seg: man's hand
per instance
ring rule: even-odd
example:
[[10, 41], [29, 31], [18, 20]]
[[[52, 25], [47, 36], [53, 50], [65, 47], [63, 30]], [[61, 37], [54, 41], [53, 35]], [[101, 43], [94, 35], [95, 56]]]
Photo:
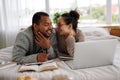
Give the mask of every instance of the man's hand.
[[48, 60], [49, 54], [45, 53], [39, 53], [37, 56], [37, 61], [40, 62], [44, 62]]
[[43, 49], [47, 49], [50, 48], [50, 39], [47, 38], [42, 35], [42, 33], [38, 32], [36, 32], [35, 35], [35, 39], [36, 43], [40, 45]]

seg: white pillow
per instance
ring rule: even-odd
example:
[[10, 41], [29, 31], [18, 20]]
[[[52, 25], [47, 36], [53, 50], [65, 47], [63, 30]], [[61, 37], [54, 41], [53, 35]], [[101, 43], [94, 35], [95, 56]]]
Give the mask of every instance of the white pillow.
[[12, 60], [12, 52], [13, 46], [9, 47], [6, 48], [0, 49], [0, 59], [10, 61]]
[[89, 41], [98, 40], [106, 40], [111, 39], [115, 39], [119, 40], [119, 39], [112, 36], [99, 36], [101, 37], [95, 36], [87, 36], [86, 38], [85, 36], [85, 41]]
[[83, 34], [85, 35], [83, 36], [106, 36], [110, 35], [108, 30], [103, 28], [92, 27], [88, 28], [89, 27], [85, 28], [87, 27], [83, 28], [85, 27], [79, 29], [82, 30]]

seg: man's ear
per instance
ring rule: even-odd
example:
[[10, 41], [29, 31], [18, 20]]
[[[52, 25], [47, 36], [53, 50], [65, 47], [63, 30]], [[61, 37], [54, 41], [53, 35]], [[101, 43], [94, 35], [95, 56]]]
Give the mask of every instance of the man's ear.
[[37, 31], [37, 26], [38, 28], [37, 24], [34, 23], [33, 27], [35, 32]]

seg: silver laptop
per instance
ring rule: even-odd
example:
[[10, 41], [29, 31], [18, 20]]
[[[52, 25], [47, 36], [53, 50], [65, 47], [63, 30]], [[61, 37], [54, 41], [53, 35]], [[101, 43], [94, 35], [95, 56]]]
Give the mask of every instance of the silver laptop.
[[65, 61], [66, 64], [73, 69], [80, 69], [87, 68], [96, 67], [109, 65], [113, 64], [114, 53], [115, 53], [117, 41], [116, 39], [110, 39], [108, 40], [98, 40], [94, 41], [82, 42], [75, 43], [74, 58], [73, 60]]

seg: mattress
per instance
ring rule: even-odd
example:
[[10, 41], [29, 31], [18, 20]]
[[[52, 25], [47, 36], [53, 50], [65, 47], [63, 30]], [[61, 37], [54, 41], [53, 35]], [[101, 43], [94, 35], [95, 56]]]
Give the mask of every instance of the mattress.
[[[116, 49], [116, 52], [114, 58], [113, 65], [109, 65], [105, 66], [97, 67], [82, 69], [73, 70], [67, 66], [64, 62], [65, 61], [57, 61], [57, 63], [59, 67], [58, 69], [52, 71], [36, 72], [18, 72], [19, 65], [17, 65], [4, 69], [0, 70], [0, 80], [17, 80], [17, 77], [24, 76], [30, 76], [38, 79], [39, 80], [54, 80], [52, 79], [56, 76], [60, 76], [62, 75], [67, 77], [68, 78], [67, 80], [120, 80], [120, 43], [119, 41]], [[8, 47], [10, 48], [0, 50], [0, 58], [3, 58], [7, 56], [8, 57], [7, 61], [8, 60], [12, 58], [8, 56], [11, 54], [8, 54], [12, 52], [11, 51], [12, 47]], [[67, 79], [62, 79], [64, 78], [60, 79], [58, 80], [65, 80]], [[5, 52], [5, 56], [4, 54]]]

